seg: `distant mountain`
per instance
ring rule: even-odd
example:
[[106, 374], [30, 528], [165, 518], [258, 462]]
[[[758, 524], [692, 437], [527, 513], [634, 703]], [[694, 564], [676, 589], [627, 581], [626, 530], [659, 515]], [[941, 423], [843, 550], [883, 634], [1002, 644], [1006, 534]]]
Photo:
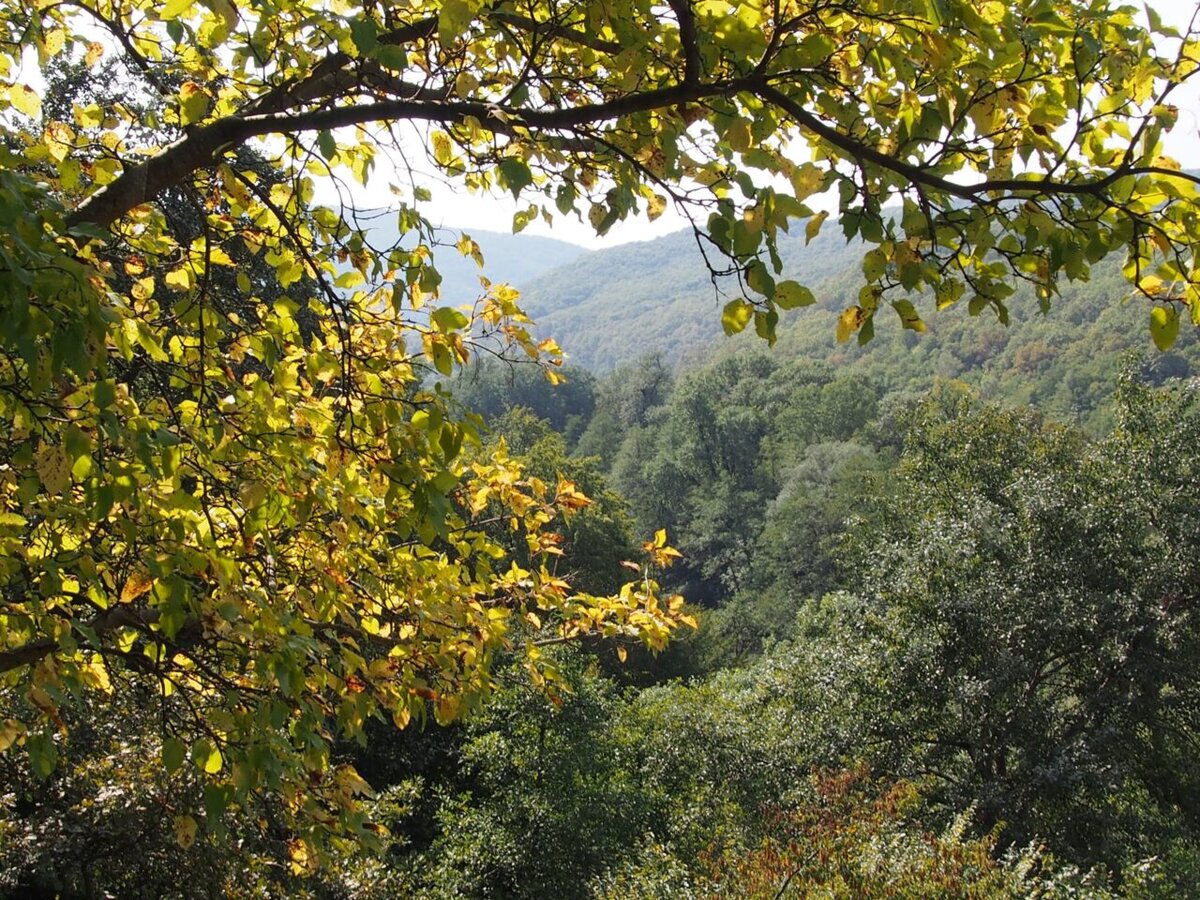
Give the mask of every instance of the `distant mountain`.
[[[435, 265], [442, 276], [442, 295], [444, 303], [456, 305], [474, 300], [480, 293], [479, 275], [485, 275], [490, 281], [508, 283], [522, 290], [546, 272], [574, 264], [579, 258], [589, 256], [591, 252], [580, 246], [556, 239], [531, 235], [505, 233], [465, 228], [441, 229], [450, 246], [436, 248]], [[480, 246], [486, 264], [482, 271], [470, 257], [462, 257], [453, 245], [465, 230]]]
[[[442, 302], [448, 305], [459, 305], [471, 302], [480, 295], [480, 274], [494, 282], [505, 282], [521, 289], [547, 271], [564, 266], [589, 253], [587, 249], [568, 242], [546, 237], [498, 232], [471, 228], [446, 227], [437, 230], [438, 245], [434, 247], [434, 263], [442, 277]], [[377, 247], [391, 247], [397, 242], [398, 234], [394, 214], [381, 212], [372, 218], [366, 216], [363, 224], [369, 224], [371, 243]], [[454, 246], [465, 231], [479, 244], [486, 266], [481, 270], [471, 258], [462, 256]]]
[[[1088, 421], [1101, 428], [1120, 356], [1130, 350], [1149, 354], [1152, 379], [1200, 374], [1200, 343], [1195, 329], [1182, 328], [1175, 348], [1165, 355], [1153, 350], [1148, 331], [1148, 305], [1126, 299], [1130, 292], [1115, 261], [1096, 266], [1088, 282], [1066, 283], [1046, 315], [1026, 290], [1010, 298], [1011, 327], [1000, 326], [991, 309], [971, 318], [964, 302], [938, 313], [929, 298], [913, 298], [929, 329], [923, 334], [905, 330], [887, 307], [878, 312], [875, 339], [861, 348], [854, 340], [840, 345], [834, 340], [837, 313], [855, 303], [863, 282], [860, 242], [848, 244], [835, 227], [806, 245], [802, 235], [780, 235], [779, 248], [785, 277], [799, 280], [814, 290], [816, 305], [782, 314], [775, 354], [828, 363], [875, 383], [886, 392], [921, 391], [939, 377], [969, 381], [987, 397], [1037, 406], [1058, 419]], [[556, 239], [482, 231], [469, 232], [483, 250], [488, 278], [517, 286], [540, 336], [554, 336], [573, 363], [600, 375], [657, 351], [670, 365], [695, 364], [764, 346], [751, 329], [731, 339], [722, 335], [720, 308], [737, 291], [730, 281], [714, 283], [692, 232], [683, 231], [657, 239], [594, 252]], [[458, 305], [479, 294], [478, 268], [454, 249], [460, 230], [444, 229], [434, 258], [443, 278], [443, 302]], [[383, 227], [375, 230], [377, 241], [395, 240]]]

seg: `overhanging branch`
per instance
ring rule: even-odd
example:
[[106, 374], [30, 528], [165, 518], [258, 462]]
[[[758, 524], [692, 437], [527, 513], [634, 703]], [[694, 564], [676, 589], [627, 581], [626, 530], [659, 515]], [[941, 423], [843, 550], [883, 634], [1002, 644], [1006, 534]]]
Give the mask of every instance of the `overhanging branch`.
[[[144, 629], [158, 621], [160, 614], [156, 609], [136, 609], [127, 604], [117, 606], [104, 612], [82, 626], [99, 637], [121, 627], [131, 627]], [[0, 674], [36, 663], [59, 648], [61, 644], [55, 639], [42, 639], [0, 653]]]

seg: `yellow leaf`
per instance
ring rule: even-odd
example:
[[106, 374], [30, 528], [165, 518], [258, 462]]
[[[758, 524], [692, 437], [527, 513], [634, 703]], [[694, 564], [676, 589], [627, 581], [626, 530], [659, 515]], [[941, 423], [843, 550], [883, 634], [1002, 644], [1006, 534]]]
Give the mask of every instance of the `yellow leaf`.
[[1147, 275], [1140, 280], [1138, 284], [1139, 289], [1148, 294], [1154, 294], [1160, 292], [1164, 283], [1162, 278], [1154, 275]]
[[74, 129], [66, 123], [60, 122], [52, 122], [47, 125], [43, 141], [49, 155], [55, 162], [62, 162], [67, 156], [73, 147], [75, 136]]
[[1007, 13], [1007, 5], [999, 0], [985, 0], [979, 7], [979, 12], [981, 17], [985, 23], [995, 25], [1003, 21]]
[[351, 765], [342, 765], [334, 772], [334, 782], [345, 792], [352, 795], [359, 795], [372, 796], [374, 792], [370, 786]]
[[296, 875], [302, 875], [310, 869], [311, 863], [311, 856], [307, 843], [300, 839], [292, 839], [288, 844], [291, 872]]
[[85, 683], [104, 694], [109, 694], [111, 690], [111, 683], [107, 668], [101, 655], [93, 652], [89, 661], [81, 670], [81, 674]]
[[411, 712], [407, 706], [401, 706], [393, 711], [393, 721], [396, 727], [401, 730], [407, 727], [411, 720]]
[[431, 142], [435, 161], [442, 165], [448, 165], [452, 158], [452, 146], [450, 138], [446, 133], [439, 131], [434, 131], [431, 136]]
[[858, 306], [854, 306], [845, 310], [839, 317], [836, 327], [836, 338], [838, 342], [845, 342], [860, 327], [865, 316], [864, 310]]
[[179, 845], [185, 850], [190, 848], [194, 843], [196, 838], [198, 827], [196, 820], [191, 815], [183, 815], [175, 817], [174, 826], [176, 839]]
[[196, 0], [168, 0], [158, 12], [159, 18], [163, 21], [168, 21], [179, 18], [191, 10]]
[[667, 205], [667, 198], [660, 194], [655, 193], [650, 197], [647, 207], [647, 214], [650, 221], [653, 221], [660, 217], [665, 210]]
[[62, 29], [54, 29], [45, 33], [44, 42], [42, 49], [47, 58], [54, 57], [61, 53], [64, 48], [66, 36]]
[[129, 603], [136, 599], [150, 590], [154, 583], [154, 579], [145, 570], [135, 570], [128, 577], [121, 591], [120, 598], [120, 603]]
[[821, 190], [825, 182], [825, 173], [813, 163], [805, 163], [795, 170], [790, 180], [796, 199], [802, 201], [813, 194]]
[[15, 719], [9, 718], [0, 722], [0, 754], [14, 744], [24, 731], [24, 726]]
[[23, 84], [14, 84], [9, 89], [9, 99], [13, 106], [22, 113], [33, 118], [40, 118], [42, 111], [41, 96], [32, 88]]
[[164, 280], [168, 286], [180, 291], [187, 291], [192, 287], [193, 281], [193, 274], [189, 265], [185, 264], [172, 270], [165, 275]]
[[823, 223], [828, 217], [828, 211], [822, 211], [810, 219], [807, 223], [805, 229], [806, 245], [812, 241], [819, 233]]
[[239, 22], [239, 17], [235, 5], [229, 0], [203, 0], [204, 5], [222, 18], [227, 29], [231, 31], [236, 28]]
[[600, 230], [607, 216], [607, 209], [603, 206], [599, 204], [592, 204], [589, 210], [588, 218], [590, 223], [595, 230]]
[[60, 446], [51, 444], [43, 444], [38, 451], [35, 466], [42, 484], [49, 493], [58, 494], [65, 490], [71, 483], [70, 466], [65, 450]]

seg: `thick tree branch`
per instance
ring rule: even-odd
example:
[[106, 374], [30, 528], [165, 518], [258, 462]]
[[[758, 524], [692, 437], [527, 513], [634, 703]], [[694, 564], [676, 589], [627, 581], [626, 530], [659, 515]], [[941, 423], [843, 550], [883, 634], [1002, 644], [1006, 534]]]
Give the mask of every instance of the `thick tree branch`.
[[[143, 629], [155, 623], [159, 618], [159, 611], [151, 609], [136, 609], [127, 604], [114, 607], [97, 616], [83, 625], [98, 637], [121, 627], [131, 627]], [[0, 674], [36, 663], [59, 648], [59, 641], [55, 639], [43, 639], [9, 650], [0, 652]]]
[[736, 80], [714, 84], [682, 85], [621, 97], [609, 102], [561, 109], [525, 110], [472, 101], [427, 102], [410, 100], [394, 100], [294, 113], [228, 117], [199, 128], [145, 162], [126, 170], [120, 177], [92, 195], [66, 218], [69, 228], [88, 224], [106, 229], [119, 218], [212, 162], [220, 152], [240, 145], [253, 138], [273, 134], [320, 130], [398, 120], [431, 121], [454, 125], [472, 117], [483, 126], [504, 134], [521, 127], [546, 131], [572, 130], [639, 112], [668, 107], [744, 90], [749, 84]]
[[973, 200], [993, 192], [1018, 193], [1024, 196], [1041, 196], [1084, 195], [1101, 197], [1104, 190], [1120, 178], [1138, 174], [1155, 174], [1173, 176], [1200, 185], [1200, 177], [1184, 172], [1152, 166], [1134, 166], [1126, 163], [1114, 169], [1102, 178], [1084, 181], [1064, 181], [1051, 178], [987, 180], [967, 185], [957, 183], [933, 174], [927, 169], [881, 152], [848, 136], [822, 120], [766, 80], [753, 88], [760, 98], [787, 112], [796, 122], [860, 162], [868, 162], [903, 176], [912, 183], [936, 190], [960, 199]]
[[683, 82], [690, 85], [699, 83], [701, 75], [699, 47], [695, 20], [691, 5], [691, 0], [667, 0], [676, 17], [679, 29], [679, 36], [685, 65]]
[[[637, 113], [746, 92], [780, 108], [798, 123], [862, 164], [870, 163], [903, 176], [910, 182], [970, 202], [994, 192], [1034, 196], [1102, 196], [1106, 188], [1123, 176], [1159, 170], [1132, 166], [1119, 167], [1100, 178], [1083, 181], [1063, 181], [1050, 178], [986, 180], [973, 184], [959, 184], [858, 141], [816, 116], [761, 75], [754, 75], [728, 81], [689, 83], [622, 96], [607, 102], [557, 109], [522, 109], [477, 101], [399, 98], [326, 109], [232, 116], [198, 128], [154, 157], [125, 171], [119, 178], [90, 196], [68, 217], [68, 226], [92, 225], [107, 229], [122, 216], [213, 162], [220, 153], [257, 137], [403, 120], [440, 122], [449, 125], [472, 119], [499, 134], [512, 134], [521, 129], [549, 132], [567, 132]], [[310, 92], [297, 89], [281, 94], [265, 107], [272, 108], [284, 102], [302, 102]], [[327, 73], [321, 82], [328, 87], [335, 73]], [[1196, 181], [1194, 176], [1169, 171], [1178, 177]]]
[[[340, 76], [356, 59], [345, 52], [337, 52], [330, 55], [317, 64], [309, 75], [301, 79], [288, 81], [258, 98], [241, 111], [242, 117], [280, 113], [316, 99], [335, 93], [341, 81]], [[431, 36], [436, 31], [437, 17], [429, 17], [387, 32], [378, 38], [379, 44], [399, 46]]]

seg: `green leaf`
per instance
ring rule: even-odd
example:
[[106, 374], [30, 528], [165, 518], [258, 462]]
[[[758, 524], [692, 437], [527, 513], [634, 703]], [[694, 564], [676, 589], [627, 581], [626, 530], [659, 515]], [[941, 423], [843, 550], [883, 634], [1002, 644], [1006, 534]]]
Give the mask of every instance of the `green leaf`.
[[1168, 350], [1174, 343], [1178, 334], [1180, 321], [1177, 310], [1172, 307], [1156, 307], [1151, 310], [1150, 319], [1150, 329], [1152, 338], [1157, 348], [1162, 351]]
[[183, 762], [186, 755], [186, 746], [176, 738], [168, 738], [163, 741], [162, 750], [162, 763], [167, 773], [172, 773], [179, 769]]
[[351, 38], [360, 56], [366, 56], [374, 50], [378, 42], [378, 27], [373, 19], [365, 17], [353, 20], [350, 24]]
[[205, 815], [210, 822], [214, 822], [220, 819], [225, 812], [233, 798], [233, 787], [227, 784], [209, 784], [204, 785], [204, 799]]
[[332, 133], [328, 130], [320, 130], [317, 136], [318, 148], [323, 158], [327, 160], [332, 160], [337, 152], [337, 145]]
[[522, 189], [532, 184], [533, 180], [532, 174], [527, 164], [520, 160], [509, 157], [501, 160], [498, 166], [503, 182], [513, 194], [514, 199], [518, 198]]
[[451, 45], [462, 35], [466, 32], [473, 17], [472, 7], [464, 0], [444, 0], [438, 13], [438, 39], [442, 46], [447, 47]]
[[208, 739], [199, 739], [192, 745], [191, 752], [193, 763], [206, 774], [215, 774], [221, 770], [224, 761], [220, 752]]
[[812, 305], [815, 301], [815, 297], [810, 289], [793, 280], [786, 280], [776, 284], [774, 294], [772, 298], [775, 305], [782, 309], [787, 310]]
[[864, 321], [859, 330], [857, 337], [858, 346], [864, 346], [872, 340], [874, 336], [874, 316], [870, 315]]
[[757, 293], [767, 297], [773, 296], [775, 289], [775, 283], [763, 261], [755, 259], [746, 268], [746, 281], [748, 286]]
[[773, 346], [776, 340], [776, 328], [779, 316], [773, 308], [765, 312], [756, 310], [753, 315], [756, 334], [761, 338], [767, 341], [769, 346]]
[[372, 56], [384, 67], [397, 71], [403, 70], [408, 64], [407, 52], [404, 47], [393, 44], [384, 44], [377, 46]]
[[441, 307], [434, 310], [430, 315], [431, 320], [440, 331], [447, 332], [460, 330], [466, 327], [469, 323], [468, 317], [460, 311], [451, 307]]
[[876, 249], [868, 252], [864, 257], [862, 267], [864, 275], [869, 282], [874, 282], [880, 280], [886, 272], [887, 265], [887, 261], [886, 257], [882, 251]]
[[31, 767], [37, 776], [44, 779], [49, 777], [56, 768], [58, 760], [58, 751], [52, 736], [44, 733], [36, 733], [28, 736], [26, 740], [26, 748], [30, 761]]
[[109, 379], [98, 380], [93, 387], [93, 401], [99, 409], [105, 409], [112, 405], [116, 398], [115, 383]]
[[906, 299], [900, 299], [892, 302], [892, 306], [900, 317], [903, 327], [907, 329], [923, 333], [927, 330], [925, 324], [917, 312], [912, 302]]

